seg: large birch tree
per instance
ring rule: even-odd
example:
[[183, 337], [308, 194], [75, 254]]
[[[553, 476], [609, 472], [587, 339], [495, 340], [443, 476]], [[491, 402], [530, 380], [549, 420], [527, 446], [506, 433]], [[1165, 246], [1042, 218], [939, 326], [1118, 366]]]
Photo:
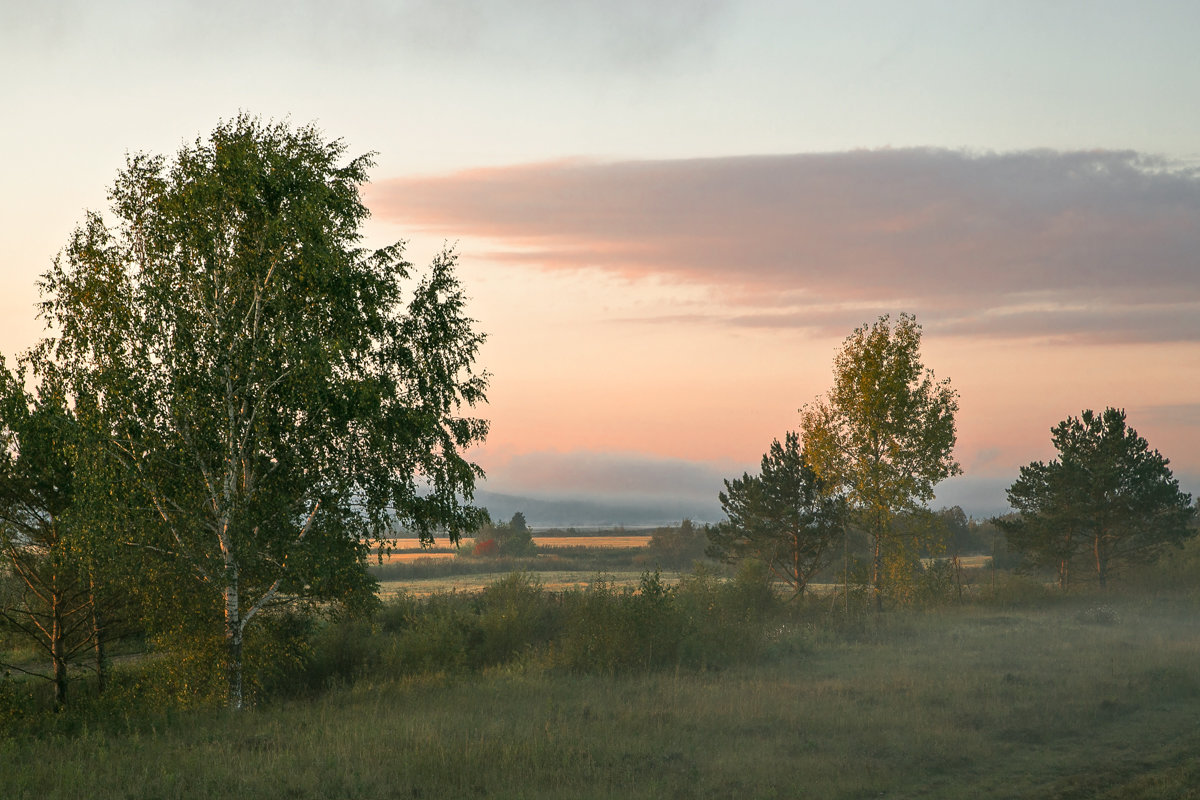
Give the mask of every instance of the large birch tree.
[[361, 247], [360, 227], [369, 214], [358, 193], [372, 162], [369, 154], [345, 160], [345, 145], [312, 127], [294, 127], [241, 115], [179, 150], [175, 157], [133, 154], [111, 188], [111, 218], [90, 212], [42, 281], [43, 314], [53, 334], [42, 349], [70, 375], [75, 391], [92, 399], [106, 421], [108, 440], [157, 523], [156, 534], [140, 544], [185, 567], [201, 586], [198, 613], [219, 608], [231, 707], [243, 704], [242, 651], [246, 626], [275, 604], [306, 599], [346, 601], [371, 590], [364, 563], [369, 543], [382, 539], [397, 520], [429, 541], [440, 530], [453, 538], [477, 525], [480, 515], [469, 504], [480, 469], [465, 458], [463, 450], [486, 436], [487, 422], [470, 415], [470, 406], [484, 402], [487, 376], [474, 365], [482, 338], [464, 312], [465, 296], [455, 274], [456, 255], [444, 250], [421, 276], [403, 259], [402, 242], [373, 251]]

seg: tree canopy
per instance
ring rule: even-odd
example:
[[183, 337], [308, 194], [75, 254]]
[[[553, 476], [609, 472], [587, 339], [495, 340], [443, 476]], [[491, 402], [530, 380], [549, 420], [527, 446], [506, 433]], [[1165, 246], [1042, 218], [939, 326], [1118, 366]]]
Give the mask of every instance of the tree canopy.
[[475, 534], [475, 545], [473, 553], [477, 555], [489, 555], [515, 557], [526, 557], [536, 555], [537, 547], [523, 512], [517, 510], [508, 523], [493, 524], [487, 521]]
[[843, 491], [860, 525], [872, 535], [874, 542], [872, 579], [877, 605], [882, 606], [887, 559], [908, 556], [901, 548], [902, 538], [893, 534], [892, 527], [897, 514], [931, 500], [935, 484], [962, 471], [953, 454], [956, 438], [957, 393], [947, 379], [939, 380], [920, 360], [921, 329], [912, 315], [903, 314], [893, 323], [888, 315], [856, 329], [845, 341], [835, 361], [835, 382], [825, 398], [803, 409], [804, 449], [820, 480]]
[[91, 398], [105, 421], [108, 443], [143, 495], [158, 526], [151, 541], [142, 542], [188, 570], [215, 602], [227, 647], [230, 704], [241, 705], [241, 645], [246, 624], [274, 603], [307, 598], [351, 602], [372, 597], [363, 564], [367, 541], [383, 538], [396, 518], [427, 541], [442, 530], [452, 538], [477, 526], [480, 513], [469, 505], [480, 470], [461, 453], [486, 435], [487, 423], [463, 411], [485, 400], [487, 376], [473, 365], [482, 339], [464, 313], [465, 296], [454, 274], [455, 253], [442, 252], [423, 275], [414, 275], [399, 243], [371, 251], [360, 245], [360, 227], [368, 213], [358, 194], [372, 160], [368, 154], [344, 161], [345, 145], [310, 126], [295, 128], [242, 115], [179, 150], [174, 159], [144, 154], [131, 155], [110, 190], [112, 221], [90, 212], [43, 280], [43, 315], [56, 335], [43, 343], [41, 352], [61, 365], [75, 393]]
[[1152, 561], [1197, 533], [1191, 524], [1196, 514], [1189, 495], [1181, 491], [1166, 459], [1126, 423], [1125, 411], [1108, 407], [1100, 415], [1086, 409], [1079, 417], [1068, 417], [1051, 430], [1052, 441], [1060, 457], [1047, 463], [1038, 461], [1021, 468], [1019, 477], [1008, 489], [1009, 502], [1019, 515], [996, 521], [1004, 528], [1010, 544], [1021, 552], [1031, 566], [1055, 566], [1061, 587], [1068, 587], [1071, 563], [1085, 554], [1101, 587], [1105, 587], [1114, 568], [1124, 564]]
[[845, 521], [845, 500], [823, 484], [807, 461], [797, 432], [788, 432], [783, 444], [774, 439], [768, 452], [762, 457], [760, 474], [726, 481], [719, 498], [727, 520], [709, 530], [710, 545], [706, 554], [731, 563], [752, 557], [764, 563], [775, 578], [791, 587], [796, 596], [803, 593], [812, 577], [823, 565], [832, 543], [842, 534]]

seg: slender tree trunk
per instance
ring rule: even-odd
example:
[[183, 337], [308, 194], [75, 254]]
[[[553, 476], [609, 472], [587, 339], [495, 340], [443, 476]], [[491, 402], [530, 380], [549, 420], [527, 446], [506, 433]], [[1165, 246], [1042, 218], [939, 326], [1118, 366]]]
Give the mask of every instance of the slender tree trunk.
[[956, 549], [953, 559], [955, 574], [955, 579], [957, 591], [957, 598], [960, 605], [963, 599], [962, 573], [960, 556]]
[[1101, 534], [1097, 534], [1094, 538], [1094, 550], [1095, 562], [1100, 589], [1105, 592], [1107, 588], [1107, 560], [1106, 555], [1103, 551]]
[[52, 577], [50, 597], [51, 601], [51, 646], [55, 709], [60, 710], [66, 705], [68, 683], [67, 668], [65, 652], [65, 628], [63, 615], [64, 597], [59, 585], [59, 576], [56, 572]]
[[883, 611], [883, 597], [882, 584], [883, 564], [882, 541], [881, 532], [877, 529], [874, 539], [873, 568], [873, 575], [872, 579], [876, 608], [877, 611]]
[[995, 594], [996, 562], [997, 552], [997, 534], [993, 528], [992, 549], [991, 559], [989, 564], [990, 568], [991, 588], [993, 598]]
[[243, 706], [243, 675], [242, 652], [243, 648], [242, 633], [239, 625], [237, 630], [233, 634], [229, 641], [228, 647], [229, 669], [229, 696], [228, 701], [229, 707], [235, 710], [240, 710]]
[[800, 552], [799, 535], [793, 532], [792, 539], [793, 539], [792, 546], [793, 575], [795, 576], [797, 596], [803, 593], [807, 580], [801, 578], [800, 559]]
[[91, 618], [93, 648], [97, 678], [97, 691], [102, 694], [107, 688], [108, 670], [108, 662], [106, 650], [106, 636], [104, 619], [100, 610], [93, 575], [89, 575], [89, 607]]
[[227, 584], [225, 588], [225, 632], [227, 655], [228, 704], [231, 709], [240, 710], [243, 704], [243, 690], [242, 639], [243, 629], [239, 605], [239, 590], [236, 564], [229, 563], [227, 567]]
[[843, 543], [844, 569], [844, 581], [845, 595], [844, 599], [845, 607], [845, 615], [849, 619], [850, 607], [850, 603], [848, 567], [848, 534], [844, 528], [842, 533]]

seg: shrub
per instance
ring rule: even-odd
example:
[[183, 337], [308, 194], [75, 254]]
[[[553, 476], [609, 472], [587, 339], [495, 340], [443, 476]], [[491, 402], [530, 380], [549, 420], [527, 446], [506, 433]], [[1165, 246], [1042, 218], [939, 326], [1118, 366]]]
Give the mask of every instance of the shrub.
[[916, 577], [915, 583], [914, 600], [922, 605], [943, 605], [952, 601], [956, 594], [956, 587], [954, 566], [949, 559], [937, 558], [924, 562]]
[[641, 563], [674, 569], [689, 569], [694, 563], [706, 560], [705, 550], [708, 543], [707, 526], [697, 526], [686, 518], [678, 527], [667, 526], [654, 529], [645, 552], [634, 557]]
[[15, 723], [25, 720], [30, 715], [30, 711], [33, 706], [33, 699], [27, 685], [19, 685], [9, 673], [5, 672], [0, 678], [0, 734], [13, 728]]
[[758, 562], [746, 561], [740, 565], [737, 576], [731, 581], [723, 581], [701, 566], [680, 581], [676, 591], [676, 599], [683, 616], [682, 635], [678, 660], [681, 665], [699, 668], [721, 666], [751, 657], [760, 652], [765, 623], [779, 607], [779, 601], [766, 579], [766, 568]]
[[561, 668], [583, 672], [614, 672], [682, 667], [703, 668], [723, 665], [755, 655], [761, 646], [761, 633], [766, 614], [776, 601], [763, 595], [765, 583], [756, 579], [749, 584], [722, 581], [701, 567], [673, 588], [664, 583], [659, 572], [644, 573], [638, 590], [618, 590], [602, 578], [594, 582], [585, 590], [564, 595], [567, 610], [565, 628], [556, 646], [554, 663]]
[[477, 609], [473, 607], [477, 599], [455, 592], [436, 594], [421, 602], [407, 626], [390, 637], [381, 654], [381, 666], [387, 673], [428, 672], [451, 672], [463, 670], [471, 665], [471, 652], [481, 637]]
[[564, 617], [564, 630], [554, 645], [553, 662], [556, 666], [579, 672], [612, 672], [625, 665], [628, 660], [628, 651], [623, 645], [622, 592], [618, 591], [608, 579], [601, 575], [591, 582], [586, 589], [563, 593]]
[[375, 634], [367, 620], [359, 618], [333, 619], [318, 630], [314, 636], [308, 660], [297, 688], [303, 688], [313, 691], [328, 688], [339, 683], [353, 680], [378, 663], [379, 659], [379, 647], [382, 637]]
[[1050, 598], [1060, 594], [1038, 579], [1009, 572], [997, 570], [980, 589], [976, 596], [978, 602], [984, 605], [1006, 608], [1031, 607], [1045, 604]]
[[536, 578], [526, 573], [515, 573], [504, 578], [487, 588], [480, 597], [479, 623], [481, 634], [478, 653], [473, 654], [473, 663], [483, 666], [503, 663], [516, 656], [542, 650], [554, 639], [561, 629], [561, 605], [554, 602], [554, 597], [546, 593]]

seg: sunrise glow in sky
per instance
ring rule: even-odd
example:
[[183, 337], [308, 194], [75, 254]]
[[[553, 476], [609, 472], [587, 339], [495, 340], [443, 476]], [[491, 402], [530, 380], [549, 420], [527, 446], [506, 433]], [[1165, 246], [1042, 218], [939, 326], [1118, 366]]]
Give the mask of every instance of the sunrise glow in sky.
[[368, 245], [406, 238], [410, 260], [421, 266], [445, 241], [456, 242], [473, 314], [489, 337], [481, 362], [492, 374], [489, 441], [473, 455], [488, 473], [485, 490], [526, 496], [681, 500], [710, 513], [722, 480], [753, 468], [772, 440], [799, 426], [798, 409], [828, 389], [835, 352], [850, 330], [883, 314], [914, 313], [923, 326], [925, 362], [961, 392], [958, 457], [967, 474], [945, 485], [938, 498], [982, 515], [1005, 507], [1003, 490], [1025, 462], [1052, 457], [1049, 428], [1086, 408], [1125, 407], [1129, 423], [1169, 458], [1186, 491], [1200, 490], [1200, 171], [1200, 5], [1190, 2], [768, 2], [764, 0], [501, 0], [314, 2], [0, 2], [0, 176], [0, 351], [10, 360], [38, 338], [35, 283], [87, 209], [104, 210], [105, 192], [130, 151], [170, 153], [241, 111], [317, 125], [357, 153], [375, 150]]

